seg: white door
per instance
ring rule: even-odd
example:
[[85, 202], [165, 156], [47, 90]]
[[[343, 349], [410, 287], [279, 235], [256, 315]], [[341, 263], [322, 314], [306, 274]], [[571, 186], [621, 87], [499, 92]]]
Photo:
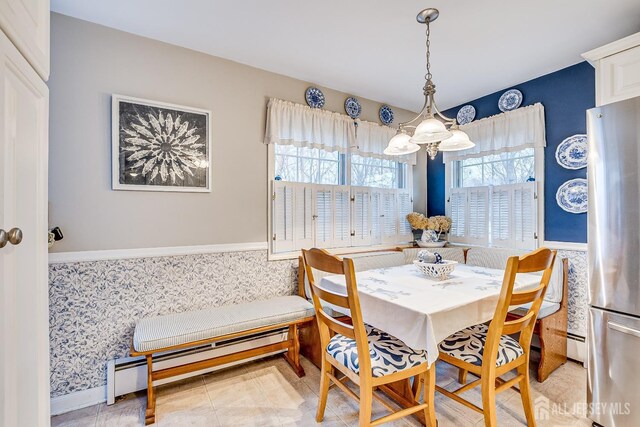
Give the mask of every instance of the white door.
[[[47, 220], [48, 126], [48, 88], [37, 74], [4, 34], [0, 30], [0, 228], [8, 234], [0, 232], [0, 260], [0, 426], [49, 426], [49, 366]], [[22, 231], [22, 241], [18, 240], [17, 229]]]
[[0, 28], [13, 43], [36, 71], [40, 74], [41, 78], [46, 81], [49, 77], [50, 65], [49, 57], [50, 51], [50, 0], [0, 0]]

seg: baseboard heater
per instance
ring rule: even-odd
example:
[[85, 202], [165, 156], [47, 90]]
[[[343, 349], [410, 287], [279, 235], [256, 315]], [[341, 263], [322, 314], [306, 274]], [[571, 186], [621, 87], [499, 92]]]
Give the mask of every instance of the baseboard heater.
[[[284, 341], [288, 338], [288, 328], [260, 333], [244, 337], [231, 339], [197, 347], [157, 354], [153, 359], [154, 370], [172, 367], [234, 353]], [[107, 361], [107, 405], [115, 403], [116, 397], [141, 390], [147, 389], [147, 369], [144, 357], [126, 357]], [[287, 350], [280, 350], [275, 352], [189, 373], [164, 380], [160, 380], [154, 383], [157, 385], [203, 374], [272, 355], [282, 353]]]

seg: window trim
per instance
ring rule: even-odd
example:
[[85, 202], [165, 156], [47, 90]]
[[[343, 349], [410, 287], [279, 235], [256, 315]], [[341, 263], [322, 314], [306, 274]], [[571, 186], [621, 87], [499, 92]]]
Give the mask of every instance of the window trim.
[[[268, 207], [267, 224], [267, 232], [268, 260], [282, 260], [295, 259], [300, 256], [300, 251], [278, 253], [274, 253], [271, 243], [272, 229], [273, 210], [272, 197], [272, 183], [275, 178], [275, 144], [267, 144], [267, 170], [266, 191], [266, 202]], [[381, 243], [372, 245], [343, 247], [337, 248], [326, 248], [333, 253], [340, 254], [356, 253], [368, 251], [375, 251], [394, 250], [399, 247], [409, 246], [399, 243]], [[415, 197], [413, 186], [413, 167], [407, 163], [402, 177], [405, 187], [402, 189], [409, 192], [412, 196], [412, 201]], [[346, 153], [344, 156], [344, 171], [343, 178], [349, 182], [351, 173], [350, 160]], [[389, 190], [382, 188], [380, 190]]]
[[[537, 213], [537, 243], [538, 247], [542, 246], [545, 241], [544, 237], [545, 219], [544, 203], [545, 199], [545, 186], [544, 147], [535, 146], [534, 149], [535, 177], [536, 181], [537, 203], [538, 212]], [[452, 164], [452, 160], [445, 163], [445, 212], [447, 216], [451, 216], [450, 201], [451, 191], [454, 180], [454, 169]]]

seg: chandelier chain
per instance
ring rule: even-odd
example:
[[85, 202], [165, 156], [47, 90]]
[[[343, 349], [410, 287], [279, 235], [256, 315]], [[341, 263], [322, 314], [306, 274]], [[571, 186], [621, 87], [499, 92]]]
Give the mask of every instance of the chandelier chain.
[[432, 79], [432, 74], [430, 70], [430, 23], [428, 20], [426, 23], [426, 68], [427, 74], [426, 72], [425, 79], [428, 81]]

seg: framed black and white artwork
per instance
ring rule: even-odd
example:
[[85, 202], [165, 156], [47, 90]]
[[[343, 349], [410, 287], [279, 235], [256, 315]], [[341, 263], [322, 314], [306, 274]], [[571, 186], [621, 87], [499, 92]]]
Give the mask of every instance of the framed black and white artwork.
[[113, 94], [112, 99], [112, 186], [114, 190], [205, 192], [211, 192], [211, 157], [210, 112], [205, 110]]

